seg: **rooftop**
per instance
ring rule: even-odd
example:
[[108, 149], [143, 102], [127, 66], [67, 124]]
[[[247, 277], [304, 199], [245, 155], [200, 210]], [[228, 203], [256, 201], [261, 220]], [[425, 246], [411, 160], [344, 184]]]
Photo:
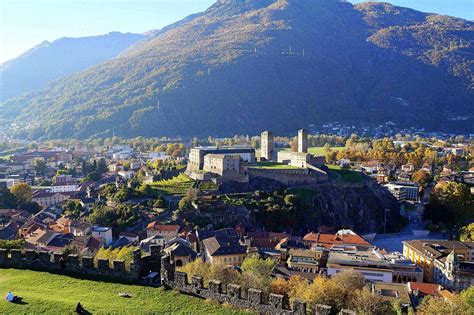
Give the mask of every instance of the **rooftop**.
[[307, 234], [303, 237], [303, 241], [307, 242], [316, 243], [321, 245], [327, 248], [331, 248], [335, 245], [359, 245], [370, 246], [370, 243], [368, 242], [360, 236], [356, 234], [343, 233], [339, 234], [328, 234], [316, 233], [312, 232]]
[[203, 243], [206, 250], [211, 256], [229, 255], [242, 254], [246, 253], [247, 249], [246, 246], [241, 245], [237, 242], [232, 239], [227, 238], [223, 237], [212, 237], [204, 240]]

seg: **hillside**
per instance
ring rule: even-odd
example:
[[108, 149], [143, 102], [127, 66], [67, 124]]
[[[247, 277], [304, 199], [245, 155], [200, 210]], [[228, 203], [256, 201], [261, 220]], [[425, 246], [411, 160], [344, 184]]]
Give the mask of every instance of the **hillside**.
[[6, 62], [0, 65], [0, 101], [14, 97], [22, 93], [38, 89], [44, 87], [48, 82], [73, 73], [81, 71], [118, 56], [125, 49], [136, 42], [145, 38], [145, 36], [138, 34], [113, 32], [105, 35], [76, 38], [62, 38], [51, 42], [45, 41], [16, 58]]
[[[170, 314], [223, 314], [251, 314], [245, 312], [205, 302], [200, 299], [184, 295], [174, 291], [166, 291], [162, 288], [155, 288], [78, 279], [42, 272], [24, 270], [0, 269], [0, 289], [2, 296], [0, 303], [0, 311], [5, 314], [73, 314], [78, 301], [82, 304], [88, 312], [95, 314], [108, 314], [112, 313], [137, 314], [165, 313]], [[17, 295], [23, 297], [23, 304], [14, 304], [6, 302], [3, 295], [10, 290]], [[132, 298], [125, 298], [119, 297], [119, 293], [127, 292], [131, 294]]]
[[51, 84], [41, 91], [26, 94], [1, 105], [0, 118], [17, 135], [30, 138], [53, 138], [103, 136], [176, 136], [219, 135], [255, 133], [267, 128], [279, 133], [287, 133], [303, 126], [333, 121], [352, 123], [361, 122], [375, 124], [392, 121], [404, 126], [413, 126], [436, 130], [467, 131], [472, 128], [474, 96], [473, 55], [474, 22], [449, 17], [428, 14], [380, 3], [368, 3], [355, 6], [347, 2], [332, 0], [220, 0], [204, 12], [190, 17], [158, 32], [149, 40], [133, 46], [117, 58]]

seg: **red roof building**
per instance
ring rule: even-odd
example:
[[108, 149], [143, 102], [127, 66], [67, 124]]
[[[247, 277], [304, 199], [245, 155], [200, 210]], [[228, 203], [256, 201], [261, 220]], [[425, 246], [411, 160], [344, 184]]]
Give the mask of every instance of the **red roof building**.
[[358, 246], [356, 245], [365, 246], [370, 246], [372, 245], [360, 236], [356, 234], [327, 234], [317, 233], [311, 232], [303, 237], [303, 242], [309, 245], [315, 245], [322, 246], [328, 249], [332, 248], [336, 245], [347, 245]]

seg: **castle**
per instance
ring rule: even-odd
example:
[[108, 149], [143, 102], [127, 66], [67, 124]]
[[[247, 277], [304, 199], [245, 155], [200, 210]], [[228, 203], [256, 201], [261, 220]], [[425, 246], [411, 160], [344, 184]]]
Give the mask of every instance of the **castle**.
[[308, 132], [303, 129], [298, 131], [298, 152], [275, 151], [273, 134], [269, 131], [264, 131], [261, 135], [261, 145], [259, 163], [256, 158], [255, 149], [248, 147], [227, 147], [223, 148], [213, 147], [198, 147], [191, 149], [186, 174], [196, 180], [212, 180], [217, 183], [232, 181], [246, 183], [255, 178], [264, 178], [273, 180], [288, 186], [297, 186], [317, 184], [327, 182], [328, 174], [319, 168], [325, 163], [325, 157], [316, 157], [308, 153]]

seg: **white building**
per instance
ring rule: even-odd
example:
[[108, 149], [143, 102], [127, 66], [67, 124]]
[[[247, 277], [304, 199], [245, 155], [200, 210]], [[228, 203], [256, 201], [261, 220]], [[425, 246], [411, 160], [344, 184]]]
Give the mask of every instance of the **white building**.
[[105, 246], [109, 246], [112, 242], [113, 240], [112, 229], [108, 227], [106, 227], [94, 226], [91, 231], [92, 236], [96, 238], [100, 238], [100, 239], [104, 240]]

